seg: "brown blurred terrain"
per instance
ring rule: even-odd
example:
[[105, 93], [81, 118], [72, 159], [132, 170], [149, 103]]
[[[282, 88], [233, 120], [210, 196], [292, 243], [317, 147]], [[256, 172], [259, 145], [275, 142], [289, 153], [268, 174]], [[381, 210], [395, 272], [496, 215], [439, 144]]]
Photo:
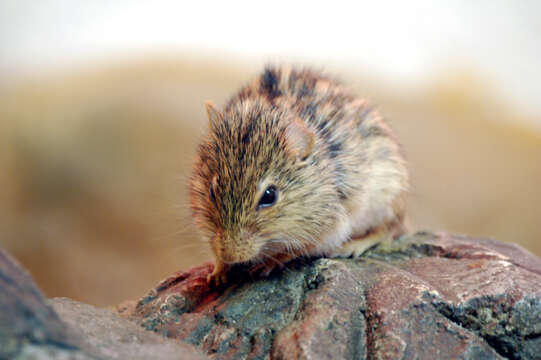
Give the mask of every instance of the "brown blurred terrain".
[[[128, 62], [70, 74], [42, 76], [0, 86], [0, 243], [27, 267], [48, 296], [66, 296], [97, 305], [107, 305], [138, 296], [166, 275], [211, 258], [207, 246], [199, 240], [190, 220], [186, 186], [196, 145], [206, 126], [203, 104], [207, 98], [220, 105], [241, 85], [259, 71], [259, 67], [234, 65], [222, 62], [171, 58]], [[370, 77], [343, 72], [337, 74], [360, 95], [366, 95], [378, 104], [399, 134], [411, 166], [412, 186], [410, 199], [411, 221], [416, 229], [443, 230], [515, 242], [541, 255], [541, 229], [537, 224], [537, 207], [541, 202], [541, 135], [515, 124], [522, 115], [490, 90], [490, 86], [466, 71], [452, 71], [439, 77], [428, 90], [408, 91], [390, 90]]]

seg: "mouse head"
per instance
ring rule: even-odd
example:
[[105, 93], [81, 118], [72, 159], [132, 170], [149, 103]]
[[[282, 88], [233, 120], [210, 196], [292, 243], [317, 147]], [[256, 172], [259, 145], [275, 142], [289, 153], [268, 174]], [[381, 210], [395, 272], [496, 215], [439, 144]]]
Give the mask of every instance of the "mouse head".
[[301, 254], [316, 244], [319, 235], [330, 228], [336, 211], [331, 204], [337, 203], [335, 196], [334, 180], [324, 172], [317, 170], [318, 155], [314, 148], [315, 137], [304, 121], [268, 103], [249, 99], [229, 106], [222, 114], [207, 102], [207, 111], [209, 119], [209, 133], [199, 148], [198, 155], [190, 184], [191, 205], [195, 221], [209, 241], [216, 257], [224, 263], [259, 262], [282, 253]]

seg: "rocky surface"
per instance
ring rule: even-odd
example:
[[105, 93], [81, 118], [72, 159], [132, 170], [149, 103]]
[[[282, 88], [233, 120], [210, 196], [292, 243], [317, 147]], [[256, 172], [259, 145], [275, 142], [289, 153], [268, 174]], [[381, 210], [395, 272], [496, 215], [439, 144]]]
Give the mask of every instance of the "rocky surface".
[[401, 239], [388, 246], [375, 248], [359, 259], [299, 259], [264, 279], [250, 278], [240, 266], [236, 269], [228, 286], [217, 290], [207, 287], [206, 276], [213, 270], [210, 263], [172, 275], [138, 301], [130, 301], [118, 306], [117, 311], [96, 308], [67, 299], [45, 299], [29, 275], [0, 250], [0, 359], [357, 359], [432, 359], [436, 358], [489, 359], [541, 359], [541, 259], [514, 245], [483, 239], [475, 239], [445, 234], [418, 233]]
[[113, 311], [96, 308], [67, 299], [55, 299], [47, 301], [36, 286], [30, 276], [12, 259], [4, 252], [0, 250], [0, 359], [75, 359], [79, 360], [102, 359], [206, 359], [205, 355], [188, 344], [166, 338], [144, 330], [132, 322], [121, 318]]
[[54, 309], [65, 323], [70, 327], [71, 331], [81, 334], [90, 348], [99, 350], [99, 358], [110, 359], [182, 359], [199, 360], [208, 359], [205, 355], [190, 345], [182, 342], [169, 339], [147, 331], [127, 320], [120, 318], [118, 314], [111, 310], [97, 308], [65, 298], [55, 298], [50, 301]]
[[24, 358], [43, 349], [44, 353], [54, 354], [59, 357], [77, 354], [81, 359], [92, 357], [79, 349], [80, 339], [70, 334], [67, 327], [49, 305], [29, 275], [11, 258], [4, 252], [0, 250], [0, 359], [13, 358]]
[[205, 264], [185, 272], [179, 272], [165, 280], [139, 301], [122, 304], [118, 309], [123, 316], [136, 322], [144, 328], [171, 338], [184, 340], [197, 346], [212, 358], [219, 359], [302, 359], [368, 358], [373, 359], [455, 358], [472, 359], [541, 359], [541, 260], [518, 246], [485, 239], [475, 239], [445, 234], [418, 233], [401, 239], [390, 246], [375, 248], [360, 259], [302, 259], [289, 264], [286, 270], [274, 272], [268, 279], [251, 279], [243, 276], [246, 272], [239, 268], [228, 287], [216, 290], [208, 288], [205, 278], [212, 269], [212, 264]]

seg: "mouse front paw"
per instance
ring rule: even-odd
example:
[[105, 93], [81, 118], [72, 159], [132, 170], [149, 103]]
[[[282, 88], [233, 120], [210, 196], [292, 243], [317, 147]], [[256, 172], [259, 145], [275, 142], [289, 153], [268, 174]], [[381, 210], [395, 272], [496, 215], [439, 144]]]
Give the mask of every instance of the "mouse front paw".
[[214, 267], [214, 269], [212, 273], [207, 276], [207, 281], [211, 287], [219, 287], [227, 283], [227, 275], [229, 268], [229, 267], [222, 263], [217, 261]]
[[260, 263], [253, 266], [249, 269], [250, 276], [255, 277], [257, 276], [266, 277], [277, 267], [277, 264], [273, 263], [269, 263], [263, 262], [264, 263]]
[[258, 275], [264, 277], [268, 276], [277, 268], [281, 269], [285, 268], [288, 262], [296, 257], [292, 254], [281, 254], [255, 265], [250, 268], [249, 272], [252, 277]]

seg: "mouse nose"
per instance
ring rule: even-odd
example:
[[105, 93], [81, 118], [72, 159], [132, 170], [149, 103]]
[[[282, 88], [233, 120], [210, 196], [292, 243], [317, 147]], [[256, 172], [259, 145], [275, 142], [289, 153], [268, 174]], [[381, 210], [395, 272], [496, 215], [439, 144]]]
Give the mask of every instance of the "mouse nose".
[[237, 234], [239, 235], [229, 237], [225, 237], [222, 239], [223, 241], [219, 256], [223, 262], [228, 263], [235, 263], [246, 262], [252, 259], [255, 255], [253, 249], [253, 235], [251, 232], [242, 230]]

